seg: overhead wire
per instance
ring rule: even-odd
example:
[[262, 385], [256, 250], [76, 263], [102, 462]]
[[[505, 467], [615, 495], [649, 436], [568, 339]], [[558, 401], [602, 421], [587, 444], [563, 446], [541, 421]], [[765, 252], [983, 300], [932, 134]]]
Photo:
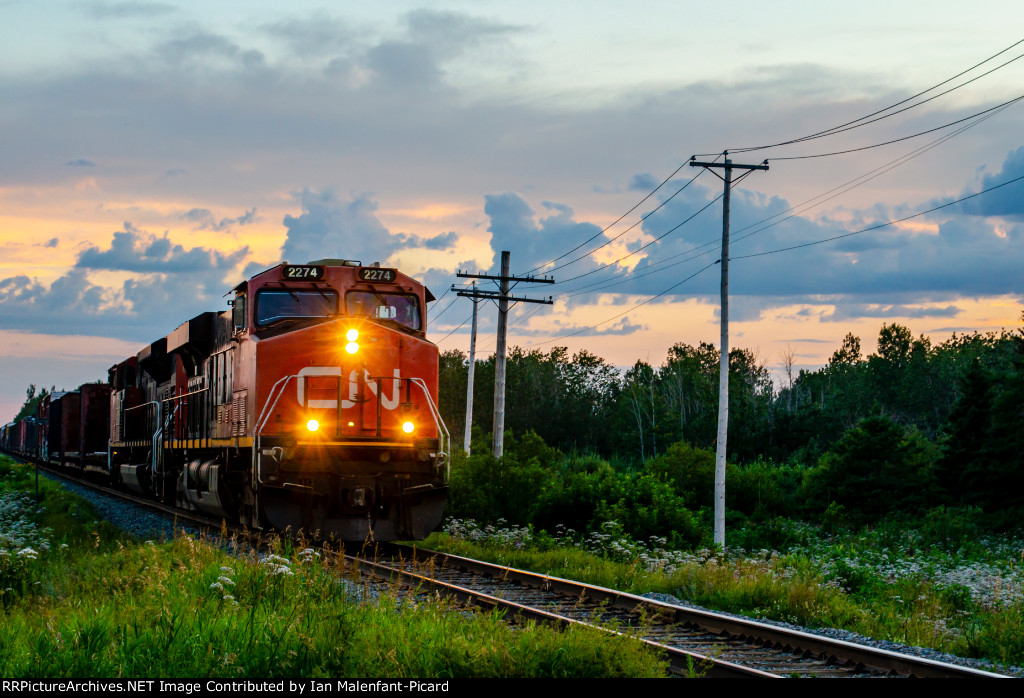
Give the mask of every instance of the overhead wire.
[[458, 296], [456, 296], [440, 311], [437, 313], [432, 315], [432, 317], [428, 319], [427, 326], [429, 327], [431, 323], [432, 323], [438, 319], [454, 305], [458, 298]]
[[[1023, 175], [997, 185], [982, 190], [976, 193], [961, 197], [953, 201], [910, 215], [855, 231], [819, 240], [770, 251], [740, 256], [731, 257], [731, 261], [769, 255], [820, 244], [886, 227], [931, 213], [969, 200], [1004, 187], [1024, 179]], [[528, 347], [540, 346], [583, 333], [629, 314], [635, 310], [672, 291], [684, 283], [689, 281], [721, 261], [717, 260], [706, 265], [689, 276], [626, 310], [600, 322], [561, 336], [547, 340], [526, 345]]]
[[[867, 182], [897, 167], [942, 144], [963, 132], [996, 115], [999, 111], [994, 111], [971, 123], [926, 145], [916, 149], [902, 156], [841, 185], [791, 208], [786, 211], [740, 229], [745, 230], [777, 217], [811, 202], [817, 201], [814, 206], [818, 205]], [[660, 264], [680, 256], [685, 256], [686, 258], [658, 269], [645, 269], [643, 273], [637, 275], [627, 272], [630, 278], [620, 279], [608, 279], [553, 295], [571, 297], [604, 289], [657, 273], [707, 254], [719, 251], [720, 247], [695, 254], [701, 249], [712, 244], [717, 241], [711, 240], [704, 244], [655, 263]], [[1022, 177], [965, 197], [906, 217], [868, 228], [819, 241], [789, 247], [774, 251], [741, 256], [733, 256], [732, 259], [742, 259], [754, 256], [760, 256], [813, 245], [881, 228], [932, 212], [975, 197], [1024, 178]], [[782, 222], [798, 214], [794, 213], [786, 218], [754, 231], [745, 236], [739, 237], [736, 241], [744, 239], [767, 228]], [[642, 303], [637, 305], [633, 309], [671, 291], [675, 285]], [[608, 319], [601, 324], [619, 318], [621, 314]], [[551, 341], [572, 336], [577, 332], [557, 338]], [[1003, 104], [1003, 109], [1008, 108], [1013, 102]], [[583, 290], [595, 285], [599, 287], [589, 290]], [[538, 346], [543, 343], [538, 343], [527, 346]], [[526, 320], [530, 316], [524, 316], [521, 320]], [[708, 268], [704, 266], [698, 273]], [[721, 261], [717, 260], [712, 265]], [[580, 331], [585, 331], [595, 326]], [[808, 210], [804, 208], [800, 212]]]
[[615, 265], [631, 257], [663, 239], [689, 222], [723, 197], [723, 194], [719, 194], [701, 208], [681, 222], [663, 233], [661, 235], [639, 247], [635, 250], [613, 261], [589, 271], [564, 280], [555, 282], [555, 285], [572, 281], [598, 272]]
[[972, 128], [997, 115], [1013, 104], [1008, 104], [998, 110], [987, 114], [973, 122], [966, 124], [952, 133], [944, 135], [879, 167], [818, 195], [793, 206], [779, 213], [738, 229], [734, 233], [739, 233], [768, 222], [775, 218], [784, 217], [749, 233], [734, 238], [732, 242], [738, 242], [764, 230], [769, 229], [858, 187], [920, 156]]
[[[933, 141], [842, 184], [783, 211], [738, 229], [734, 233], [740, 233], [782, 216], [786, 217], [763, 226], [745, 235], [735, 236], [731, 242], [736, 243], [762, 231], [784, 222], [862, 185], [908, 162], [998, 114], [1013, 105], [1007, 104], [997, 111], [993, 111], [962, 127]], [[636, 275], [635, 270], [626, 271], [623, 275], [629, 277], [621, 279], [608, 278], [554, 294], [556, 296], [572, 297], [605, 289], [659, 272], [715, 251], [711, 250], [695, 254], [702, 249], [718, 242], [716, 238], [688, 250], [655, 262], [644, 269], [642, 273]], [[662, 264], [684, 255], [686, 259], [655, 269], [651, 267]]]
[[435, 344], [440, 344], [446, 340], [465, 325], [472, 317], [472, 312], [466, 319], [441, 339], [435, 342]]
[[813, 246], [883, 228], [952, 206], [1020, 181], [1024, 179], [1023, 175], [997, 185], [982, 190], [978, 192], [917, 213], [864, 228], [860, 230], [846, 233], [819, 240], [767, 251], [738, 256], [731, 256], [731, 260], [745, 259], [770, 255], [792, 250]]
[[970, 120], [980, 116], [1003, 108], [1024, 99], [1024, 94], [1010, 100], [960, 119], [955, 120], [934, 128], [929, 129], [910, 135], [870, 145], [830, 152], [809, 155], [777, 157], [769, 158], [773, 162], [795, 160], [811, 159], [859, 152], [889, 145], [932, 133]]
[[539, 346], [580, 334], [589, 330], [594, 329], [626, 315], [668, 293], [694, 278], [719, 262], [719, 261], [712, 262], [675, 284], [635, 305], [631, 308], [615, 315], [600, 322], [564, 335], [547, 340], [526, 345], [528, 347]]
[[[729, 151], [735, 153], [748, 152], [794, 144], [823, 137], [850, 130], [858, 125], [866, 125], [880, 120], [872, 118], [903, 105], [961, 77], [1023, 43], [1023, 38], [1004, 49], [976, 64], [924, 90], [891, 105], [853, 120], [804, 136], [776, 143], [753, 146], [730, 148]], [[911, 106], [888, 115], [891, 116], [927, 102], [973, 82], [1021, 58], [1023, 54], [952, 89]], [[712, 155], [715, 153], [705, 153], [700, 156]]]
[[606, 227], [587, 240], [552, 260], [528, 270], [526, 274], [543, 268], [569, 255], [605, 233], [608, 230], [613, 227], [624, 218], [634, 211], [658, 191], [680, 171], [686, 166], [687, 162], [684, 162], [677, 168], [635, 205]]
[[[592, 250], [565, 263], [551, 269], [545, 271], [545, 273], [550, 273], [566, 267], [576, 262], [589, 257], [601, 249], [614, 242], [632, 230], [645, 221], [648, 217], [652, 215], [662, 208], [693, 183], [698, 177], [704, 173], [703, 169], [690, 179], [681, 187], [663, 201], [655, 208], [642, 216], [632, 225]], [[579, 245], [574, 249], [579, 249]]]

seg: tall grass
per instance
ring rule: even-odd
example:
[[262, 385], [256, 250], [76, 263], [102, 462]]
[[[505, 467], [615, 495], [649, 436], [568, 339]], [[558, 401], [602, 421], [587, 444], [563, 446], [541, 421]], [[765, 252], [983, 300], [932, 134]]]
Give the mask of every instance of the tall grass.
[[[241, 549], [236, 556], [225, 553], [223, 544], [181, 534], [169, 541], [134, 541], [99, 522], [86, 504], [51, 483], [44, 483], [41, 507], [17, 494], [23, 517], [36, 528], [38, 554], [20, 564], [18, 583], [5, 588], [0, 615], [0, 675], [11, 677], [515, 677], [651, 677], [665, 675], [665, 662], [635, 641], [584, 627], [564, 631], [533, 625], [510, 626], [499, 615], [469, 611], [438, 600], [397, 594], [393, 589], [375, 587], [340, 568], [335, 557], [308, 549], [296, 551], [282, 544], [272, 553]], [[16, 491], [24, 473], [0, 462], [0, 493]]]

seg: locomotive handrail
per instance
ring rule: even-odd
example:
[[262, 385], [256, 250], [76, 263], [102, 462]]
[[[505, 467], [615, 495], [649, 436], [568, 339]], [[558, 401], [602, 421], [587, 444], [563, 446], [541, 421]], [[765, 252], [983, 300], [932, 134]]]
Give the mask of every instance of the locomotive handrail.
[[[254, 440], [252, 452], [253, 464], [253, 474], [256, 480], [255, 484], [260, 485], [264, 484], [261, 478], [262, 464], [260, 444], [262, 430], [272, 413], [274, 408], [287, 387], [292, 378], [300, 378], [297, 374], [281, 377], [273, 386], [257, 420], [254, 432]], [[271, 404], [270, 400], [280, 384], [281, 388]]]
[[[173, 395], [162, 399], [163, 403], [175, 402], [174, 413], [177, 413], [179, 408], [185, 403], [179, 402], [183, 398], [187, 398], [211, 391], [210, 385], [200, 389], [191, 391], [180, 395]], [[186, 438], [195, 438], [199, 439], [204, 438], [197, 433], [199, 432], [208, 433], [202, 425], [196, 425], [196, 435], [194, 436], [190, 428], [192, 425], [186, 422], [183, 429], [181, 424], [175, 424], [175, 430], [184, 432], [182, 435]], [[186, 407], [186, 412], [191, 412], [193, 408], [191, 401]], [[205, 408], [204, 403], [194, 407], [202, 412]], [[169, 425], [169, 419], [164, 426], [164, 431]], [[186, 419], [191, 418], [190, 414]]]
[[[161, 404], [161, 400], [152, 400], [132, 407], [125, 408], [124, 411], [126, 413], [133, 410], [138, 409], [152, 405], [156, 405], [157, 410], [155, 423], [160, 424]], [[124, 430], [126, 432], [120, 435], [123, 441], [128, 441], [127, 434], [128, 428], [127, 421], [125, 421]], [[155, 439], [155, 433], [153, 438]], [[108, 440], [108, 446], [109, 444], [109, 438]]]
[[[163, 433], [177, 412], [180, 406], [180, 402], [162, 422], [158, 430], [154, 433], [152, 450], [153, 458], [152, 469], [154, 475], [164, 475], [162, 464], [158, 472], [157, 467], [157, 461], [158, 445], [162, 461], [163, 445]], [[158, 424], [161, 421], [158, 414]]]
[[433, 418], [438, 429], [438, 434], [440, 443], [440, 447], [438, 453], [439, 458], [443, 458], [445, 463], [445, 482], [448, 483], [450, 472], [450, 460], [448, 452], [446, 450], [446, 441], [450, 445], [451, 438], [450, 433], [445, 425], [438, 409], [431, 396], [428, 388], [425, 382], [422, 378], [414, 377], [410, 377], [409, 381], [421, 388], [425, 396]]
[[137, 409], [151, 405], [156, 404], [160, 404], [160, 400], [153, 400], [148, 402], [144, 403], [131, 407], [125, 408], [125, 412], [131, 411]]
[[209, 391], [211, 387], [207, 386], [198, 390], [193, 391], [180, 395], [172, 396], [167, 398], [163, 398], [161, 402], [168, 402], [176, 400], [198, 394]]

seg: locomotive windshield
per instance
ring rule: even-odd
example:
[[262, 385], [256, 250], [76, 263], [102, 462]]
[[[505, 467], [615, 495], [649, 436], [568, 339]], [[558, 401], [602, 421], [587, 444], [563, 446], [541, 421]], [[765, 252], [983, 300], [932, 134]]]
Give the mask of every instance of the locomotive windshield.
[[367, 316], [372, 318], [392, 321], [414, 330], [421, 330], [421, 318], [417, 296], [410, 294], [385, 293], [361, 291], [353, 291], [346, 294], [346, 301], [349, 314]]
[[281, 320], [326, 317], [336, 314], [338, 302], [337, 294], [331, 290], [264, 289], [258, 293], [256, 307], [256, 321], [258, 325], [265, 326]]

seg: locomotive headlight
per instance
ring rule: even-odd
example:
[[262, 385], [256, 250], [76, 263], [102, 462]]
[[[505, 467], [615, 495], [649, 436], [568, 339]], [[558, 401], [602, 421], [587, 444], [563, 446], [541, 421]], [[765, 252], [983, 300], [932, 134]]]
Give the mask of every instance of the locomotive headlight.
[[403, 423], [402, 428], [405, 433], [410, 434], [414, 431], [415, 425], [411, 422], [407, 421]]
[[355, 342], [358, 338], [359, 332], [354, 328], [350, 328], [352, 329], [347, 330], [345, 337], [350, 342]]
[[316, 432], [319, 428], [319, 422], [314, 419], [310, 419], [306, 424], [306, 428], [311, 432]]
[[[349, 354], [356, 354], [359, 350], [359, 344], [353, 341], [351, 341], [346, 344], [345, 349]], [[354, 332], [353, 330], [349, 332]]]

